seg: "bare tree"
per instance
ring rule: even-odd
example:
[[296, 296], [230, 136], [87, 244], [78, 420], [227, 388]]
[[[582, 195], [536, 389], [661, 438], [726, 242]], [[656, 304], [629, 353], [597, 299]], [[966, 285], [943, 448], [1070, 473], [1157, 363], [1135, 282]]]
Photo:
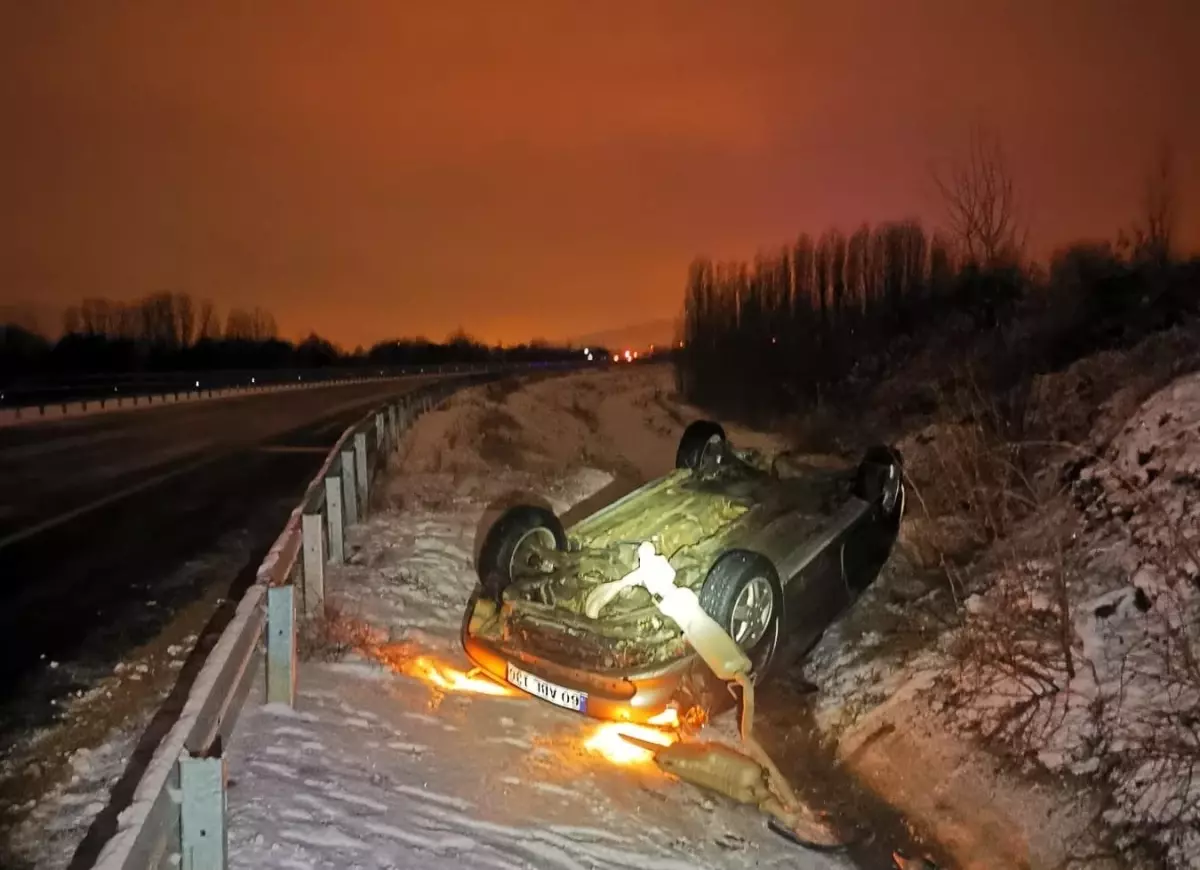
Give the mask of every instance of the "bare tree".
[[278, 328], [274, 316], [267, 310], [256, 306], [250, 314], [251, 339], [258, 342], [266, 342], [278, 338]]
[[81, 314], [79, 306], [69, 306], [64, 310], [62, 318], [62, 330], [64, 335], [79, 334], [81, 327]]
[[225, 332], [226, 339], [255, 342], [265, 342], [277, 339], [278, 329], [275, 319], [269, 311], [257, 306], [248, 311], [243, 309], [231, 309], [228, 315]]
[[889, 253], [887, 224], [873, 226], [870, 232], [868, 258], [867, 287], [869, 307], [874, 309], [878, 312], [886, 309], [889, 269]]
[[187, 294], [173, 294], [173, 315], [175, 326], [175, 332], [181, 348], [190, 347], [193, 341], [196, 321], [196, 310], [194, 302], [191, 296]]
[[141, 327], [141, 340], [150, 347], [167, 350], [174, 350], [180, 348], [180, 339], [175, 314], [174, 296], [169, 293], [159, 293], [144, 298], [139, 304]]
[[215, 340], [219, 338], [219, 330], [215, 308], [211, 300], [206, 299], [201, 301], [197, 317], [196, 328], [196, 340]]
[[139, 333], [139, 326], [140, 318], [138, 306], [125, 303], [116, 303], [113, 315], [115, 322], [116, 334], [122, 339], [130, 341], [136, 340]]
[[85, 334], [110, 338], [116, 337], [117, 330], [114, 320], [115, 309], [113, 303], [106, 299], [100, 298], [85, 298], [80, 305], [80, 328]]
[[934, 171], [934, 179], [946, 208], [950, 233], [968, 260], [989, 266], [1016, 256], [1025, 239], [1016, 214], [1015, 184], [998, 135], [976, 126], [971, 132], [966, 160], [952, 165], [946, 173]]
[[1151, 168], [1146, 177], [1143, 195], [1141, 222], [1134, 227], [1135, 253], [1138, 257], [1160, 264], [1169, 261], [1177, 216], [1176, 188], [1174, 176], [1173, 155], [1169, 144], [1163, 143]]
[[867, 273], [870, 238], [870, 228], [864, 225], [856, 230], [848, 240], [845, 270], [846, 278], [847, 295], [861, 315], [866, 313], [868, 296], [867, 291]]
[[813, 297], [815, 281], [815, 249], [811, 236], [802, 233], [793, 248], [793, 273], [791, 311], [791, 318], [795, 329], [802, 332], [807, 325], [805, 315], [812, 311], [811, 302]]
[[953, 243], [940, 233], [935, 233], [929, 241], [928, 254], [928, 276], [930, 291], [936, 294], [945, 292], [951, 287], [956, 266], [952, 254]]
[[243, 309], [235, 308], [228, 312], [224, 333], [226, 339], [234, 341], [248, 341], [253, 340], [253, 321], [251, 315]]

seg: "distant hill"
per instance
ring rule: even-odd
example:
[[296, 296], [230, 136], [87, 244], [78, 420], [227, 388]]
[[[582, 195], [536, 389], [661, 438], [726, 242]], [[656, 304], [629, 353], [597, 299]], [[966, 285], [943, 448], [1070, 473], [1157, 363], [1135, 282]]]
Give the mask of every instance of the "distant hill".
[[0, 302], [0, 325], [12, 324], [34, 332], [38, 332], [52, 339], [56, 339], [61, 332], [62, 309], [57, 306], [33, 300], [19, 300], [12, 302]]
[[676, 331], [676, 320], [670, 317], [638, 324], [596, 332], [568, 339], [569, 345], [577, 347], [585, 347], [591, 345], [606, 347], [612, 350], [648, 348], [651, 344], [662, 346], [673, 342]]

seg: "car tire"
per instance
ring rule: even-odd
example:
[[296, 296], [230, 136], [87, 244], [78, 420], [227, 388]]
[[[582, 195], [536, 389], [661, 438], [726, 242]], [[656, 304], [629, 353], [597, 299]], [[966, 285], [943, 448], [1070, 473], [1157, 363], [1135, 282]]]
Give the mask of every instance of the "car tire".
[[710, 569], [700, 590], [699, 599], [701, 606], [742, 648], [751, 662], [754, 682], [759, 683], [770, 668], [779, 644], [784, 604], [783, 589], [773, 563], [763, 555], [745, 550], [730, 550], [720, 556]]
[[497, 602], [501, 601], [504, 591], [511, 585], [516, 561], [522, 557], [521, 549], [533, 537], [542, 536], [546, 543], [553, 543], [554, 548], [561, 551], [567, 549], [567, 537], [561, 520], [549, 509], [534, 505], [517, 505], [507, 509], [490, 527], [480, 549], [477, 568], [482, 591]]
[[681, 436], [677, 449], [675, 464], [676, 469], [694, 469], [698, 466], [705, 447], [713, 436], [718, 436], [722, 441], [726, 440], [726, 433], [722, 426], [714, 421], [708, 420], [697, 420], [688, 425]]
[[879, 445], [868, 448], [855, 474], [854, 493], [858, 498], [879, 506], [881, 517], [886, 520], [899, 520], [903, 512], [906, 498], [903, 477], [903, 462], [900, 453], [891, 446]]

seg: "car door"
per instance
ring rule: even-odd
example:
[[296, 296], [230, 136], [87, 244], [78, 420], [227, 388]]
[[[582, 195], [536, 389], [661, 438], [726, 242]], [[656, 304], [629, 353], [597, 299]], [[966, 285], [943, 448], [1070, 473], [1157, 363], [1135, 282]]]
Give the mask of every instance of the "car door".
[[776, 566], [784, 591], [784, 619], [781, 655], [786, 658], [806, 649], [851, 601], [850, 591], [842, 577], [839, 529], [845, 525], [846, 516], [840, 511], [829, 517], [817, 517], [795, 511], [785, 511], [761, 527], [747, 544], [750, 549], [768, 556]]
[[801, 654], [813, 645], [824, 631], [852, 601], [851, 591], [843, 577], [841, 537], [836, 536], [823, 540], [818, 536], [811, 556], [798, 569], [787, 586], [785, 593], [788, 605], [787, 652], [793, 657]]

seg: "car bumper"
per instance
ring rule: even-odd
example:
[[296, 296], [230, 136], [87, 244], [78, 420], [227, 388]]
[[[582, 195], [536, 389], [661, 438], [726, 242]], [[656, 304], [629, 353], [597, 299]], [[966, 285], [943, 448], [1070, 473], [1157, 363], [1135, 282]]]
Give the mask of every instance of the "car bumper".
[[595, 672], [557, 663], [518, 648], [502, 645], [476, 636], [469, 631], [470, 614], [474, 604], [472, 597], [462, 629], [463, 648], [472, 663], [503, 684], [513, 686], [508, 680], [508, 663], [546, 682], [587, 695], [585, 710], [579, 711], [593, 718], [613, 721], [646, 722], [670, 708], [679, 706], [683, 688], [697, 661], [696, 655], [688, 655], [652, 669], [616, 675]]

